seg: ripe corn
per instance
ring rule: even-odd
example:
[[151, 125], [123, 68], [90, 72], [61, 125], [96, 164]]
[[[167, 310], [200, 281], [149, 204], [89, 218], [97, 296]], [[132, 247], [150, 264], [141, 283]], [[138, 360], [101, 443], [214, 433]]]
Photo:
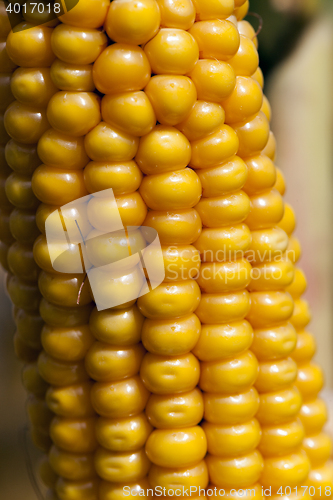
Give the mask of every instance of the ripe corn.
[[[197, 207], [204, 226], [202, 233], [195, 243], [200, 252], [202, 264], [198, 281], [203, 293], [200, 304], [196, 312], [202, 323], [201, 336], [193, 351], [201, 361], [200, 388], [204, 391], [205, 419], [202, 425], [208, 440], [207, 462], [211, 485], [227, 490], [252, 487], [260, 494], [260, 489], [256, 484], [260, 477], [263, 465], [262, 458], [257, 449], [261, 434], [259, 423], [255, 418], [259, 401], [257, 392], [253, 386], [258, 374], [258, 363], [250, 348], [253, 338], [253, 331], [249, 322], [244, 319], [250, 308], [249, 294], [246, 289], [249, 283], [251, 266], [244, 256], [250, 245], [250, 230], [244, 222], [248, 216], [250, 208], [250, 199], [242, 189], [247, 179], [247, 166], [239, 156], [240, 142], [236, 124], [259, 112], [262, 104], [262, 91], [258, 83], [248, 76], [256, 70], [258, 58], [254, 43], [247, 37], [240, 35], [240, 47], [237, 43], [232, 53], [222, 54], [211, 52], [209, 56], [227, 59], [225, 63], [233, 72], [234, 86], [222, 100], [226, 123], [217, 132], [211, 131], [211, 135], [192, 141], [192, 156], [190, 165], [197, 169], [203, 188], [203, 196]], [[194, 32], [206, 42], [212, 21], [197, 22]], [[248, 51], [249, 55], [243, 62], [241, 52]], [[206, 47], [204, 42], [200, 48], [204, 54]], [[213, 95], [206, 95], [206, 99], [213, 100]], [[224, 22], [228, 25], [234, 29], [229, 20]]]
[[[29, 11], [24, 16], [25, 30], [10, 32], [1, 1], [1, 112], [6, 111], [1, 130], [0, 261], [9, 274], [7, 288], [15, 308], [16, 352], [25, 362], [22, 378], [29, 395], [27, 407], [35, 443], [46, 452], [38, 469], [49, 500], [117, 500], [125, 497], [124, 486], [137, 491], [161, 486], [173, 492], [180, 487], [224, 488], [228, 498], [232, 489], [251, 488], [261, 497], [261, 485], [272, 488], [274, 500], [280, 486], [331, 486], [330, 441], [321, 431], [326, 414], [318, 394], [322, 384], [321, 371], [310, 361], [314, 351], [313, 338], [303, 330], [309, 318], [308, 306], [300, 297], [305, 288], [304, 276], [294, 265], [300, 257], [300, 244], [292, 234], [295, 225], [292, 209], [281, 200], [285, 190], [283, 174], [274, 166], [276, 143], [269, 126], [271, 108], [262, 91], [264, 78], [258, 65], [257, 40], [252, 26], [244, 19], [249, 7], [249, 0], [184, 0], [145, 0], [135, 5], [129, 0], [82, 0], [58, 19]], [[60, 207], [83, 196], [112, 188], [126, 234], [125, 250], [122, 236], [113, 238], [115, 261], [145, 248], [145, 238], [134, 226], [145, 226], [157, 230], [162, 246], [166, 278], [160, 285], [134, 302], [117, 278], [101, 282], [105, 307], [114, 296], [122, 297], [122, 305], [100, 311], [93, 305], [90, 287], [83, 274], [63, 274], [53, 268], [45, 234], [45, 219]], [[98, 195], [89, 201], [89, 223], [83, 209], [62, 210], [64, 226], [78, 221], [84, 238], [95, 238], [86, 253], [95, 267], [111, 263], [105, 228], [113, 213], [111, 205]], [[144, 276], [128, 270], [131, 286], [140, 291]], [[72, 259], [78, 258], [78, 247], [70, 246]], [[63, 231], [53, 227], [52, 232], [61, 239]]]

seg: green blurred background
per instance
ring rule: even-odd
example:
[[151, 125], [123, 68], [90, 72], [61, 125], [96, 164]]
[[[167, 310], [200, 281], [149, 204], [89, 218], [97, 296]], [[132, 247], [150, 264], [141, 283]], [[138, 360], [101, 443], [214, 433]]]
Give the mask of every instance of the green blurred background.
[[[251, 0], [250, 10], [260, 15], [264, 21], [259, 37], [260, 64], [265, 76], [265, 92], [271, 102], [273, 115], [272, 128], [277, 138], [278, 150], [277, 164], [284, 172], [288, 186], [286, 198], [295, 208], [298, 222], [297, 233], [303, 247], [303, 255], [300, 264], [307, 274], [308, 284], [307, 298], [311, 304], [313, 319], [309, 329], [316, 335], [318, 346], [317, 361], [323, 366], [326, 376], [326, 388], [324, 395], [333, 412], [332, 394], [329, 389], [333, 389], [333, 251], [332, 218], [333, 162], [333, 0]], [[21, 384], [21, 365], [15, 358], [12, 341], [14, 327], [11, 318], [11, 306], [4, 290], [4, 276], [0, 273], [0, 309], [1, 325], [0, 348], [0, 391], [1, 397], [0, 426], [0, 498], [8, 500], [37, 500], [27, 473], [25, 454], [20, 436], [26, 424], [25, 403], [26, 396]], [[249, 15], [248, 19], [257, 30], [260, 20]], [[333, 434], [332, 418], [327, 428]], [[29, 449], [35, 459], [36, 451]]]

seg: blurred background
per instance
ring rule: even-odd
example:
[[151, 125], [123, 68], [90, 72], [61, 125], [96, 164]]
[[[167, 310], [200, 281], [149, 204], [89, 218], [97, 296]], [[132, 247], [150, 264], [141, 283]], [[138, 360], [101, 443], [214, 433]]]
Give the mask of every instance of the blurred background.
[[[305, 295], [311, 306], [313, 318], [310, 328], [317, 340], [318, 348], [316, 359], [324, 369], [326, 377], [326, 388], [323, 394], [332, 411], [328, 429], [333, 435], [333, 227], [332, 221], [333, 209], [333, 0], [250, 0], [250, 11], [258, 14], [264, 19], [259, 38], [260, 65], [265, 75], [265, 92], [272, 105], [272, 128], [277, 140], [277, 164], [283, 171], [287, 184], [286, 200], [295, 208], [298, 223], [296, 234], [301, 242], [303, 254], [299, 264], [308, 276], [308, 290]], [[21, 383], [21, 365], [15, 358], [12, 341], [14, 331], [9, 300], [4, 291], [4, 275], [0, 272], [0, 398], [1, 402], [0, 421], [0, 484], [1, 498], [8, 500], [34, 500], [38, 498], [31, 485], [26, 466], [27, 459], [22, 442], [22, 432], [27, 423], [24, 407], [26, 396]], [[250, 15], [248, 19], [257, 30], [260, 20]], [[29, 445], [27, 450], [35, 456], [36, 452]]]

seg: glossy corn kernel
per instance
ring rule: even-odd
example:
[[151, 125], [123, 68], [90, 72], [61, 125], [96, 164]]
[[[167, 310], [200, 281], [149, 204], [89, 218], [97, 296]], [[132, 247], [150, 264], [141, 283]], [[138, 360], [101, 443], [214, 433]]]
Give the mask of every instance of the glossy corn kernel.
[[160, 23], [160, 10], [157, 3], [153, 0], [146, 0], [138, 6], [134, 7], [129, 1], [123, 0], [113, 4], [109, 10], [105, 22], [105, 28], [108, 36], [116, 42], [137, 45], [146, 44], [158, 31]]
[[19, 66], [34, 68], [35, 67], [47, 67], [51, 65], [55, 57], [51, 47], [51, 42], [52, 28], [44, 26], [34, 26], [28, 23], [22, 23], [9, 33], [6, 46], [9, 57]]
[[105, 20], [109, 5], [106, 0], [95, 0], [91, 1], [87, 0], [83, 0], [80, 5], [76, 4], [73, 8], [69, 10], [64, 14], [60, 15], [60, 20], [64, 23], [82, 28], [98, 28], [102, 26]]
[[120, 44], [116, 43], [106, 48], [95, 61], [93, 69], [93, 76], [96, 87], [99, 91], [109, 95], [117, 92], [124, 92], [142, 90], [149, 81], [151, 68], [147, 56], [140, 47]]
[[51, 39], [52, 49], [57, 58], [66, 63], [78, 65], [85, 65], [93, 63], [98, 57], [107, 45], [107, 39], [105, 34], [96, 29], [90, 29], [86, 28], [69, 26], [68, 24], [59, 24], [53, 31]]

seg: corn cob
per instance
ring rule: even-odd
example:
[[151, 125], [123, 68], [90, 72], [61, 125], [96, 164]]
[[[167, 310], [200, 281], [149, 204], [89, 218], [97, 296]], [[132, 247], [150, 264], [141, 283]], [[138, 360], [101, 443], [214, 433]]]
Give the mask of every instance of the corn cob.
[[[36, 429], [35, 438], [46, 449], [45, 435], [50, 416], [43, 400], [45, 385], [39, 374], [51, 384], [45, 400], [55, 414], [49, 430], [53, 443], [49, 459], [59, 478], [50, 470], [48, 461], [42, 462], [41, 474], [52, 498], [57, 495], [62, 500], [108, 500], [124, 496], [123, 485], [136, 489], [151, 487], [208, 486], [207, 464], [211, 483], [228, 489], [251, 486], [259, 479], [263, 460], [256, 449], [261, 431], [255, 416], [259, 397], [253, 386], [257, 372], [257, 360], [249, 349], [255, 329], [253, 350], [261, 363], [256, 386], [262, 397], [257, 418], [264, 426], [264, 438], [259, 448], [265, 456], [263, 486], [288, 483], [278, 467], [299, 461], [305, 478], [306, 456], [295, 452], [292, 458], [272, 459], [268, 432], [278, 432], [286, 415], [271, 423], [272, 411], [286, 410], [269, 401], [270, 392], [294, 379], [296, 366], [287, 358], [295, 342], [295, 333], [289, 324], [281, 334], [289, 335], [288, 348], [280, 338], [279, 354], [260, 336], [291, 316], [293, 301], [284, 291], [292, 279], [293, 268], [287, 256], [279, 266], [283, 276], [278, 284], [259, 275], [275, 271], [271, 257], [260, 264], [260, 253], [269, 250], [272, 256], [284, 250], [295, 263], [301, 251], [297, 239], [288, 239], [278, 226], [284, 207], [274, 187], [283, 193], [283, 177], [274, 169], [275, 139], [269, 129], [270, 107], [264, 96], [253, 29], [243, 20], [248, 8], [248, 1], [185, 2], [181, 7], [170, 0], [144, 1], [137, 11], [129, 0], [115, 0], [109, 9], [106, 0], [83, 1], [63, 16], [50, 37], [53, 51], [41, 60], [30, 36], [25, 48], [13, 45], [12, 58], [21, 64], [31, 46], [34, 50], [35, 64], [48, 66], [57, 57], [50, 70], [39, 70], [47, 84], [47, 92], [30, 93], [20, 87], [36, 70], [20, 68], [11, 83], [18, 103], [10, 107], [6, 126], [12, 137], [27, 141], [24, 147], [29, 166], [34, 193], [43, 204], [38, 208], [37, 225], [43, 234], [46, 217], [58, 207], [87, 194], [112, 187], [129, 242], [137, 250], [144, 243], [130, 226], [143, 225], [157, 229], [162, 243], [166, 275], [163, 284], [138, 300], [138, 307], [124, 298], [125, 306], [91, 314], [91, 298], [87, 284], [83, 287], [78, 308], [76, 302], [83, 275], [63, 275], [53, 270], [44, 235], [36, 239], [33, 257], [42, 270], [38, 280], [41, 294], [40, 313], [44, 323], [41, 338], [45, 351], [32, 363], [24, 369], [24, 379], [37, 398], [30, 402], [30, 413]], [[9, 248], [10, 267], [21, 280], [11, 276], [8, 287], [15, 304], [34, 313], [35, 327], [31, 318], [16, 344], [23, 357], [33, 362], [40, 345], [39, 291], [33, 284], [38, 272], [31, 255], [31, 236], [21, 222], [22, 217], [34, 227], [34, 216], [24, 211], [38, 206], [28, 178], [19, 176], [6, 184], [10, 198], [21, 211], [2, 219], [20, 244]], [[89, 256], [97, 266], [106, 263], [105, 237], [99, 233], [110, 213], [96, 196], [92, 202], [94, 244]], [[255, 258], [253, 269], [260, 277], [250, 283], [252, 303], [248, 318], [249, 263], [243, 258], [246, 251]], [[35, 170], [33, 144], [39, 138], [38, 153], [44, 164]], [[106, 299], [121, 291], [116, 283], [104, 289]], [[286, 431], [299, 438], [301, 426], [295, 420]], [[301, 400], [293, 388], [288, 393], [295, 401], [295, 417]], [[116, 43], [107, 47], [107, 36], [97, 29], [105, 22], [106, 33]], [[234, 423], [247, 439], [242, 442], [234, 435]], [[286, 377], [270, 377], [277, 364]], [[48, 104], [47, 113], [31, 111], [29, 98], [40, 111]], [[273, 313], [261, 300], [266, 296], [273, 301]], [[26, 322], [27, 313], [18, 311], [18, 325]], [[216, 263], [221, 245], [229, 251]], [[100, 105], [94, 87], [105, 95]], [[234, 380], [234, 366], [238, 365], [241, 374]], [[140, 288], [139, 276], [133, 276], [135, 287]], [[286, 315], [282, 317], [282, 302], [286, 304]], [[205, 410], [205, 423], [197, 426]], [[220, 271], [217, 279], [213, 272], [216, 265]], [[31, 12], [25, 21], [34, 22]], [[0, 256], [8, 255], [3, 245]], [[57, 23], [50, 21], [44, 31]], [[235, 309], [227, 302], [234, 299]]]

